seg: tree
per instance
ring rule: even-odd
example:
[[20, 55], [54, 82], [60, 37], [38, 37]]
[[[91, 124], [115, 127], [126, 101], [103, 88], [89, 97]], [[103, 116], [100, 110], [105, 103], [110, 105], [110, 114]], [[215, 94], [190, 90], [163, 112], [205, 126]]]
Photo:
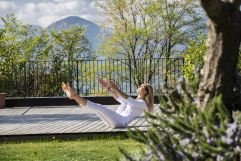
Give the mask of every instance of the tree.
[[[228, 110], [233, 110], [235, 106], [240, 107], [241, 103], [236, 102], [240, 98], [241, 94], [236, 85], [236, 70], [238, 61], [240, 41], [241, 22], [240, 15], [240, 5], [241, 1], [201, 0], [202, 4], [210, 18], [209, 23], [209, 34], [207, 42], [207, 51], [205, 55], [203, 71], [201, 83], [196, 78], [192, 81], [185, 82], [181, 82], [180, 86], [174, 91], [165, 95], [165, 99], [161, 99], [160, 108], [161, 112], [157, 114], [146, 114], [151, 126], [146, 133], [139, 131], [131, 133], [133, 138], [140, 142], [144, 143], [148, 148], [140, 156], [137, 160], [168, 160], [172, 161], [177, 160], [218, 160], [222, 161], [231, 160], [240, 160], [241, 155], [241, 111], [229, 113]], [[135, 160], [136, 159], [124, 152], [127, 160]], [[207, 108], [197, 108], [197, 105], [203, 107]], [[226, 96], [228, 91], [230, 96]], [[231, 100], [235, 101], [231, 104]], [[226, 88], [231, 88], [229, 91]]]
[[87, 39], [84, 34], [85, 34], [85, 29], [79, 26], [74, 26], [68, 29], [64, 29], [58, 32], [53, 31], [51, 32], [52, 40], [52, 46], [54, 46], [53, 56], [58, 57], [61, 59], [69, 61], [73, 61], [75, 59], [81, 59], [90, 57], [91, 49], [89, 41]]
[[[24, 40], [27, 40], [28, 27], [17, 20], [15, 16], [13, 15], [7, 15], [5, 18], [1, 16], [1, 20], [3, 23], [3, 28], [4, 34], [2, 35], [1, 42], [1, 51], [0, 55], [1, 71], [2, 78], [1, 80], [3, 87], [4, 90], [9, 91], [8, 93], [12, 94], [14, 93], [18, 93], [22, 90], [21, 89], [23, 83], [19, 83], [19, 77], [21, 72], [15, 72], [21, 70], [16, 63], [23, 62], [21, 61], [26, 60], [25, 49], [28, 45], [32, 45]], [[12, 86], [17, 86], [21, 88], [16, 89], [16, 88], [11, 89]]]
[[[72, 80], [75, 75], [73, 75], [76, 62], [72, 62], [76, 59], [85, 59], [90, 57], [91, 51], [90, 45], [84, 34], [84, 29], [80, 27], [74, 27], [67, 30], [63, 30], [59, 32], [52, 32], [29, 25], [25, 25], [18, 21], [14, 15], [9, 15], [0, 18], [3, 23], [3, 27], [0, 31], [0, 86], [1, 90], [8, 91], [8, 95], [19, 96], [51, 96], [56, 95], [59, 91], [59, 84], [61, 81]], [[67, 60], [67, 65], [63, 63]]]
[[240, 0], [200, 0], [201, 4], [209, 18], [208, 24], [208, 28], [207, 51], [204, 58], [204, 66], [202, 70], [202, 76], [201, 81], [199, 87], [198, 95], [198, 99], [199, 107], [205, 107], [209, 99], [216, 95], [221, 94], [223, 102], [231, 109], [235, 107], [240, 109], [241, 105], [241, 99], [240, 86], [237, 77], [236, 73], [239, 54], [240, 45], [241, 37], [241, 23]]
[[[89, 42], [85, 35], [85, 29], [82, 27], [78, 26], [74, 26], [68, 29], [64, 29], [59, 32], [52, 31], [51, 33], [53, 50], [52, 49], [52, 54], [50, 55], [50, 59], [53, 63], [53, 72], [57, 75], [61, 74], [61, 73], [66, 75], [65, 78], [67, 75], [67, 80], [64, 81], [70, 81], [71, 84], [74, 79], [74, 67], [75, 63], [74, 60], [79, 59], [77, 60], [81, 60], [92, 57], [91, 56], [91, 47]], [[61, 70], [61, 66], [65, 65], [65, 71]], [[63, 64], [64, 61], [67, 61], [67, 64]]]
[[3, 28], [5, 35], [3, 39], [2, 40], [2, 56], [5, 57], [5, 60], [10, 59], [11, 56], [14, 61], [20, 62], [34, 60], [39, 60], [44, 57], [45, 57], [49, 56], [45, 53], [48, 53], [48, 36], [45, 31], [35, 28], [31, 25], [25, 25], [18, 21], [14, 15], [7, 15], [5, 18], [1, 16], [1, 20], [3, 23]]
[[[200, 13], [196, 13], [197, 6], [191, 2], [187, 1], [184, 3], [178, 1], [156, 0], [145, 1], [139, 0], [111, 0], [97, 4], [101, 7], [108, 18], [107, 23], [108, 26], [112, 26], [112, 34], [107, 37], [107, 41], [104, 41], [102, 53], [103, 52], [113, 57], [130, 59], [128, 63], [130, 72], [132, 75], [134, 84], [137, 86], [144, 82], [151, 82], [156, 69], [159, 62], [154, 63], [151, 59], [163, 57], [169, 58], [178, 54], [177, 47], [183, 45], [187, 42], [187, 38], [194, 36], [194, 33], [202, 29], [203, 25], [201, 21]], [[142, 64], [148, 59], [150, 59], [149, 65], [149, 69], [145, 73]], [[167, 60], [166, 67], [166, 73], [168, 73], [168, 64]]]

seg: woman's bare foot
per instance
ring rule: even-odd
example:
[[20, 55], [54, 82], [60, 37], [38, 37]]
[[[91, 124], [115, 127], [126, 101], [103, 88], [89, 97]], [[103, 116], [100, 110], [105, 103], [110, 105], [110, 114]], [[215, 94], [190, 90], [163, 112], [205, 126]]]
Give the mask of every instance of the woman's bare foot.
[[77, 95], [69, 84], [68, 82], [67, 84], [63, 82], [62, 85], [62, 89], [66, 94], [69, 98], [70, 99], [74, 99]]

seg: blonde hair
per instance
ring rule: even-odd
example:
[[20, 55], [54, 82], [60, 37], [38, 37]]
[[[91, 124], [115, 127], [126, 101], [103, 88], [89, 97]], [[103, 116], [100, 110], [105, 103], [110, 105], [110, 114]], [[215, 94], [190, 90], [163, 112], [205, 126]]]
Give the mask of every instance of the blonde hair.
[[144, 99], [146, 103], [148, 108], [148, 112], [153, 112], [154, 106], [154, 99], [153, 92], [153, 88], [150, 84], [146, 83], [144, 85], [147, 93], [146, 94], [144, 98]]

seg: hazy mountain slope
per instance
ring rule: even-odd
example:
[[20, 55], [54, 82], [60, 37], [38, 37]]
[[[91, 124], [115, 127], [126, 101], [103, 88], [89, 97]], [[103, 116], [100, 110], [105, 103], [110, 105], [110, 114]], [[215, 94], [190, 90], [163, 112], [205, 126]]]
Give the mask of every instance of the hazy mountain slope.
[[59, 20], [53, 23], [46, 28], [49, 30], [54, 30], [58, 31], [62, 29], [67, 29], [71, 27], [72, 26], [81, 26], [86, 27], [86, 35], [90, 42], [93, 48], [95, 50], [100, 42], [99, 37], [101, 28], [96, 24], [92, 22], [76, 16], [69, 16], [71, 17], [67, 17], [61, 20]]

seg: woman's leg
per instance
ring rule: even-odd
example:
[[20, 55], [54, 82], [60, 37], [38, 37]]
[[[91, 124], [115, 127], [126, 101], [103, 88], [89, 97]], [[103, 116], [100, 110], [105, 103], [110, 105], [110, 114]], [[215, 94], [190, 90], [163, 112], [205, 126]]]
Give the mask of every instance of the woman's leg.
[[125, 127], [128, 122], [129, 122], [128, 118], [123, 116], [108, 108], [100, 104], [94, 103], [90, 101], [87, 101], [85, 108], [87, 108], [96, 113], [98, 117], [99, 117], [106, 123], [113, 128], [118, 127]]
[[88, 108], [93, 111], [96, 112], [97, 115], [110, 126], [114, 128], [117, 127], [124, 127], [128, 121], [127, 118], [124, 117], [120, 115], [114, 111], [102, 105], [94, 103], [85, 99], [81, 97], [77, 94], [74, 91], [70, 86], [69, 84], [62, 83], [62, 88], [63, 90], [70, 99], [74, 99], [80, 106]]
[[69, 99], [73, 99], [81, 106], [85, 106], [87, 104], [87, 100], [81, 97], [77, 94], [76, 94], [72, 88], [70, 87], [69, 83], [65, 84], [66, 83], [62, 83], [62, 88], [63, 90], [69, 98]]

